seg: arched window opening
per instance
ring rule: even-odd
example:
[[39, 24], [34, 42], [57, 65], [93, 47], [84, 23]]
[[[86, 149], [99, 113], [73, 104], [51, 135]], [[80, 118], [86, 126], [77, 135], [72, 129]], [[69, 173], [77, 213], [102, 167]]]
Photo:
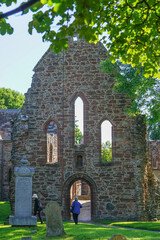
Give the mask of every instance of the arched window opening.
[[156, 148], [152, 150], [152, 167], [153, 169], [157, 169], [158, 167], [158, 149]]
[[107, 120], [106, 120], [102, 122], [101, 127], [101, 161], [104, 162], [110, 162], [112, 159], [112, 124]]
[[[81, 212], [79, 216], [79, 220], [84, 221], [90, 221], [91, 219], [91, 193], [90, 186], [88, 185], [86, 181], [82, 180], [78, 180], [73, 183], [70, 189], [70, 205], [71, 205], [75, 198], [76, 195], [78, 197], [78, 201], [82, 204], [83, 208], [81, 208]], [[71, 220], [72, 218], [72, 213], [71, 215]]]
[[79, 97], [77, 97], [77, 100], [76, 98], [74, 106], [75, 110], [74, 122], [75, 130], [75, 138], [74, 140], [75, 144], [79, 145], [84, 143], [84, 138], [83, 140], [84, 132], [84, 118], [83, 114], [84, 110], [84, 104], [81, 98]]
[[54, 163], [58, 161], [58, 138], [57, 133], [58, 135], [58, 129], [56, 124], [52, 121], [48, 124], [47, 129], [47, 162], [50, 163]]

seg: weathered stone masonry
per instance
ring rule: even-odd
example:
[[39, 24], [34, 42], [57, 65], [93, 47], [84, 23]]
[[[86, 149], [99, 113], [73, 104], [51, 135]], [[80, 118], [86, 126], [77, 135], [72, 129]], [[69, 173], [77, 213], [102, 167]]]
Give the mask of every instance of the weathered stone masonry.
[[[147, 219], [146, 207], [145, 202], [146, 191], [144, 186], [147, 181], [146, 168], [147, 162], [146, 151], [147, 147], [146, 136], [146, 128], [142, 116], [133, 118], [125, 114], [124, 109], [130, 105], [130, 99], [123, 94], [116, 93], [112, 91], [114, 80], [112, 75], [106, 76], [100, 69], [100, 62], [106, 58], [106, 51], [102, 44], [89, 44], [82, 40], [74, 41], [71, 39], [69, 43], [69, 50], [56, 54], [49, 50], [45, 54], [35, 67], [33, 79], [31, 87], [26, 94], [26, 100], [17, 119], [14, 124], [12, 138], [13, 142], [12, 157], [12, 163], [16, 166], [20, 166], [20, 161], [25, 154], [31, 166], [35, 168], [35, 174], [33, 180], [33, 192], [37, 193], [44, 205], [50, 201], [56, 201], [62, 205], [64, 219], [69, 218], [69, 210], [70, 198], [69, 191], [72, 184], [77, 180], [83, 180], [89, 184], [91, 191], [91, 201], [92, 207], [91, 211], [92, 219], [111, 219], [132, 220]], [[109, 120], [112, 124], [113, 128], [112, 132], [113, 144], [113, 157], [112, 162], [106, 164], [101, 162], [101, 148], [100, 144], [101, 134], [100, 130], [101, 124], [105, 120]], [[74, 145], [74, 102], [79, 95], [84, 102], [84, 145]], [[53, 121], [57, 126], [58, 161], [53, 163], [47, 163], [47, 142], [46, 131], [48, 124]], [[13, 208], [14, 196], [14, 180], [13, 178], [11, 189], [11, 200]], [[83, 157], [83, 164], [79, 167], [76, 162], [79, 155]]]
[[17, 113], [21, 110], [1, 109], [0, 110], [0, 200], [9, 200], [9, 183], [11, 179], [12, 173], [13, 171], [11, 161], [11, 150], [12, 146], [11, 139], [11, 120], [13, 120], [19, 114]]

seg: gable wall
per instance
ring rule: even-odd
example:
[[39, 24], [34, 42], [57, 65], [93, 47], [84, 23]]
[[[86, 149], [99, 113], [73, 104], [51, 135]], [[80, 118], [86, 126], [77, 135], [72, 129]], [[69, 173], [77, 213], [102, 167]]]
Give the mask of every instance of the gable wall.
[[[146, 152], [147, 147], [146, 140], [146, 127], [143, 121], [143, 117], [131, 118], [126, 115], [123, 109], [130, 105], [130, 100], [123, 94], [112, 92], [112, 88], [114, 81], [112, 76], [106, 76], [100, 69], [100, 61], [106, 58], [106, 52], [103, 46], [99, 43], [96, 45], [87, 43], [82, 40], [75, 42], [70, 41], [69, 49], [57, 55], [50, 51], [45, 54], [34, 69], [35, 73], [33, 77], [32, 85], [26, 95], [26, 101], [14, 125], [13, 132], [13, 140], [12, 163], [16, 166], [20, 166], [20, 161], [25, 153], [31, 167], [35, 167], [35, 174], [33, 178], [33, 192], [37, 192], [44, 206], [49, 201], [56, 201], [62, 205], [64, 219], [68, 217], [69, 209], [69, 188], [74, 181], [82, 179], [86, 181], [91, 187], [92, 204], [92, 218], [109, 219], [134, 219], [140, 219], [145, 218], [144, 193], [144, 181], [147, 161]], [[112, 162], [107, 164], [101, 163], [100, 154], [100, 125], [105, 118], [113, 124], [113, 157]], [[47, 162], [46, 139], [46, 125], [52, 119], [58, 126], [58, 152], [59, 162], [52, 164]], [[85, 118], [84, 125], [84, 144], [80, 146], [74, 145], [74, 102], [77, 96], [81, 96], [84, 103], [84, 114]], [[75, 160], [77, 153], [82, 153], [84, 160], [84, 164], [82, 168], [75, 168]], [[11, 189], [11, 195], [12, 209], [14, 204], [14, 180], [13, 178]]]

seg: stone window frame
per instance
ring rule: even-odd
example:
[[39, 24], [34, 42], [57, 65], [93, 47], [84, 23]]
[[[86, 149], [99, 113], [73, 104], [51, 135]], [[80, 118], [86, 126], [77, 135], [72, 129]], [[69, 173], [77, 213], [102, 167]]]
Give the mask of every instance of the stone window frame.
[[83, 144], [81, 145], [86, 145], [87, 141], [87, 128], [88, 112], [88, 102], [83, 92], [79, 91], [81, 92], [78, 92], [74, 93], [74, 94], [71, 99], [70, 102], [71, 107], [72, 111], [71, 116], [72, 116], [72, 120], [71, 121], [73, 126], [72, 139], [73, 139], [72, 141], [72, 145], [76, 146], [75, 141], [75, 102], [78, 97], [80, 97], [82, 99], [83, 103]]
[[[60, 160], [60, 143], [61, 129], [59, 124], [58, 121], [52, 118], [51, 118], [47, 120], [44, 125], [45, 137], [46, 141], [46, 164], [55, 164], [59, 162]], [[47, 127], [50, 122], [51, 122], [53, 121], [57, 126], [57, 162], [48, 162], [47, 159], [47, 138], [46, 135], [47, 136], [46, 132], [47, 134]]]
[[[82, 170], [83, 171], [86, 165], [85, 156], [84, 150], [82, 151], [75, 151], [73, 162], [73, 166], [75, 170], [81, 171]], [[78, 160], [77, 157], [80, 156], [82, 157], [82, 164], [83, 165], [79, 166], [77, 160]]]
[[[103, 117], [99, 123], [99, 127], [98, 125], [99, 129], [99, 159], [101, 164], [110, 164], [113, 160], [113, 159], [115, 156], [115, 144], [114, 137], [115, 125], [113, 121], [114, 120], [112, 120], [108, 117], [104, 117], [104, 119]], [[112, 158], [111, 162], [102, 162], [101, 153], [101, 136], [102, 138], [101, 133], [101, 127], [103, 122], [106, 121], [106, 120], [110, 122], [112, 125]]]

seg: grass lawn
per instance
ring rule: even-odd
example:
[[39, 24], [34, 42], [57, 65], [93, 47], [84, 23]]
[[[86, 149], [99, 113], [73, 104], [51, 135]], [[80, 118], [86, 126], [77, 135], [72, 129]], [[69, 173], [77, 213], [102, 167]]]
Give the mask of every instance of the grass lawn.
[[[66, 234], [66, 235], [59, 237], [53, 237], [47, 238], [47, 239], [66, 240], [101, 240], [107, 240], [112, 236], [117, 233], [120, 233], [124, 235], [129, 240], [150, 240], [155, 239], [160, 240], [160, 234], [151, 232], [147, 232], [139, 230], [131, 230], [116, 228], [108, 227], [104, 227], [99, 225], [89, 224], [79, 223], [81, 224], [76, 225], [71, 222], [64, 222], [64, 227]], [[23, 237], [32, 237], [33, 240], [42, 240], [46, 239], [46, 229], [46, 224], [41, 225], [38, 221], [38, 226], [34, 227], [13, 227], [9, 225], [4, 225], [4, 220], [5, 222], [6, 218], [10, 213], [9, 203], [5, 202], [0, 202], [0, 240], [19, 240]], [[32, 229], [33, 230], [37, 230], [37, 233], [31, 234]], [[122, 223], [113, 223], [115, 224], [119, 224], [120, 225]], [[156, 222], [151, 223], [154, 225]], [[146, 224], [148, 223], [144, 223], [144, 225]]]
[[160, 233], [160, 221], [152, 222], [112, 222], [104, 221], [100, 221], [98, 222], [105, 225], [116, 226], [125, 227], [129, 228], [140, 229], [154, 231], [159, 231]]

